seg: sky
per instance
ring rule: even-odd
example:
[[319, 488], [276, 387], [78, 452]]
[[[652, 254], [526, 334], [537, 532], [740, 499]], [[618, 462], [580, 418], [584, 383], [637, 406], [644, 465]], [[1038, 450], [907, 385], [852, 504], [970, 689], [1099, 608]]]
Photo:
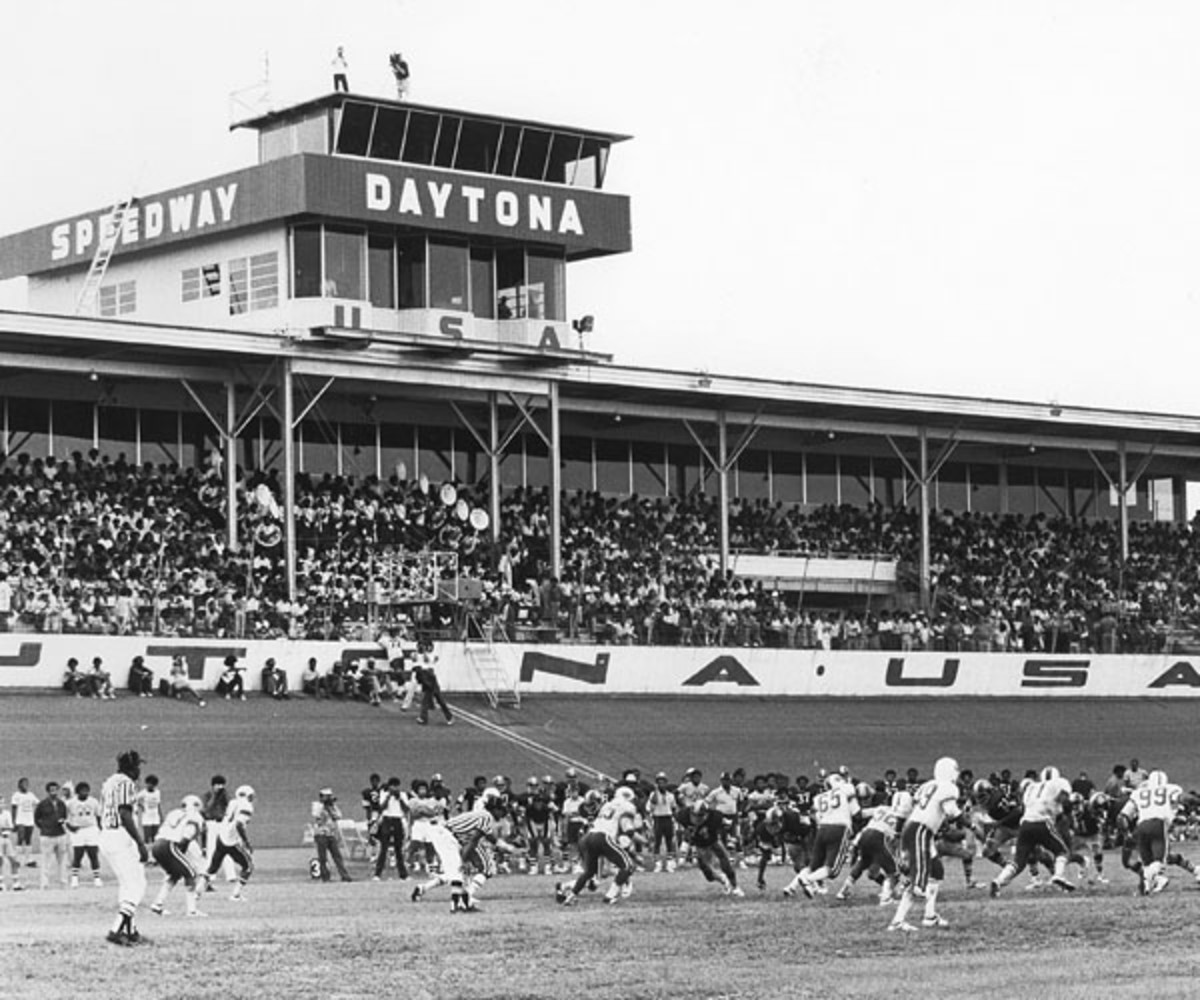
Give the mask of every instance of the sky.
[[[0, 114], [7, 136], [0, 162], [0, 235], [248, 165], [256, 158], [252, 133], [229, 133], [230, 95], [269, 75], [271, 98], [279, 106], [329, 91], [333, 48], [345, 48], [352, 92], [392, 96], [387, 53], [399, 49], [411, 64], [413, 101], [633, 135], [614, 148], [605, 189], [631, 196], [634, 250], [568, 268], [568, 313], [596, 317], [592, 346], [623, 364], [828, 384], [1200, 415], [1200, 113], [1200, 5], [1193, 2], [894, 0], [755, 0], [737, 5], [706, 0], [346, 0], [260, 0], [187, 5], [150, 0], [8, 0], [0, 72]], [[21, 306], [21, 290], [0, 284], [0, 308]]]

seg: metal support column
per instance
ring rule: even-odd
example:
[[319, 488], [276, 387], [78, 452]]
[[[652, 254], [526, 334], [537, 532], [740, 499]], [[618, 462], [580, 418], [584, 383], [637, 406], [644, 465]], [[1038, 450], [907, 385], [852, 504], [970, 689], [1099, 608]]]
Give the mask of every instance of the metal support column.
[[1129, 552], [1129, 535], [1128, 508], [1126, 500], [1128, 487], [1128, 465], [1126, 441], [1118, 441], [1118, 460], [1119, 516], [1122, 564], [1127, 563]]
[[719, 560], [720, 570], [723, 577], [729, 572], [729, 529], [728, 525], [729, 507], [729, 485], [728, 481], [729, 471], [727, 432], [727, 415], [722, 409], [717, 415], [717, 429], [718, 433], [717, 448], [718, 494], [719, 516]]
[[233, 381], [225, 382], [226, 398], [226, 427], [228, 431], [223, 437], [225, 460], [225, 490], [227, 531], [226, 536], [227, 545], [230, 551], [237, 551], [239, 545], [238, 534], [236, 486], [237, 449], [236, 429], [236, 387]]
[[931, 610], [930, 605], [931, 599], [929, 497], [928, 441], [926, 427], [918, 428], [919, 456], [919, 507], [920, 541], [919, 589], [921, 610], [927, 613]]
[[295, 525], [295, 476], [296, 470], [294, 436], [294, 402], [292, 364], [290, 357], [281, 361], [281, 384], [282, 409], [281, 420], [283, 471], [283, 504], [286, 581], [286, 590], [289, 603], [296, 603], [296, 559], [297, 551]]
[[500, 540], [500, 504], [501, 500], [500, 479], [499, 430], [499, 417], [498, 394], [493, 391], [488, 393], [489, 423], [489, 445], [488, 449], [489, 465], [489, 505], [492, 542], [497, 545]]
[[548, 387], [548, 402], [550, 429], [548, 446], [549, 458], [550, 518], [550, 570], [552, 577], [561, 580], [561, 570], [562, 508], [561, 501], [562, 479], [560, 448], [560, 424], [558, 382], [550, 381]]

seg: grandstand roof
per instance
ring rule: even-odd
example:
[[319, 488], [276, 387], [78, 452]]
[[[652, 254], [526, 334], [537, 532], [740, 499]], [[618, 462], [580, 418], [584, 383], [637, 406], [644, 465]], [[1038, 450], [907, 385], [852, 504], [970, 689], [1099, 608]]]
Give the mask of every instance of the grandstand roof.
[[467, 399], [491, 391], [545, 394], [554, 381], [563, 411], [629, 417], [712, 421], [722, 411], [729, 423], [840, 434], [913, 436], [921, 426], [932, 436], [987, 444], [1111, 450], [1120, 444], [1200, 461], [1200, 417], [881, 389], [835, 386], [709, 373], [578, 362], [576, 355], [485, 343], [383, 334], [348, 344], [277, 331], [223, 330], [0, 310], [0, 350], [9, 369], [93, 372], [151, 378], [185, 377], [215, 381], [246, 380], [245, 370], [290, 357], [295, 373], [342, 379], [344, 389], [383, 392], [390, 386], [412, 395], [443, 395], [450, 388]]

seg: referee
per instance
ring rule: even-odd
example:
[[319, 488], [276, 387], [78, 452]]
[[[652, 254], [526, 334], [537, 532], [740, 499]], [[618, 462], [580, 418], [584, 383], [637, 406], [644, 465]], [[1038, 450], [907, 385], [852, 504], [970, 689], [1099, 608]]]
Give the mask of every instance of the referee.
[[118, 880], [118, 916], [106, 939], [109, 943], [126, 947], [146, 941], [137, 930], [134, 917], [147, 886], [143, 865], [148, 860], [148, 852], [133, 814], [142, 759], [136, 750], [127, 750], [117, 756], [118, 771], [105, 780], [101, 793], [100, 850]]

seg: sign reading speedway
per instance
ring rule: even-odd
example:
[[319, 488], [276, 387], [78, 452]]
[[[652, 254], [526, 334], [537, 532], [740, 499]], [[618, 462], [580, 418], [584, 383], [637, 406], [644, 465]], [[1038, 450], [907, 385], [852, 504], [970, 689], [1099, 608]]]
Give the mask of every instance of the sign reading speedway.
[[[1200, 659], [1177, 656], [1047, 656], [1022, 654], [843, 652], [796, 650], [616, 647], [512, 644], [493, 647], [501, 666], [523, 694], [596, 693], [694, 696], [897, 697], [995, 697], [1200, 698]], [[7, 635], [0, 637], [0, 687], [58, 688], [68, 657], [77, 656], [86, 671], [93, 656], [99, 656], [117, 684], [124, 686], [133, 656], [141, 656], [158, 677], [166, 677], [173, 656], [183, 657], [193, 684], [202, 690], [214, 686], [225, 656], [234, 655], [247, 669], [248, 688], [258, 689], [261, 668], [269, 656], [281, 664], [295, 688], [309, 656], [325, 671], [336, 661], [386, 659], [384, 648], [368, 642], [336, 642], [179, 639], [135, 636]], [[443, 688], [463, 694], [484, 689], [462, 642], [439, 643], [439, 675]]]

